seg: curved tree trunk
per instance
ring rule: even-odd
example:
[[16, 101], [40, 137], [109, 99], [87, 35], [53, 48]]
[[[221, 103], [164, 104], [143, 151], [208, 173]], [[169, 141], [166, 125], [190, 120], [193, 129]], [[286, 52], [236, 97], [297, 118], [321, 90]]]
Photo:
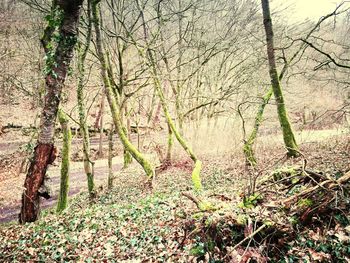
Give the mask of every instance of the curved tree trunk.
[[[21, 223], [32, 222], [37, 220], [39, 212], [39, 196], [38, 191], [43, 182], [48, 165], [54, 161], [56, 154], [54, 143], [54, 138], [55, 122], [60, 101], [62, 89], [65, 81], [70, 63], [73, 56], [73, 52], [77, 39], [80, 11], [83, 0], [58, 0], [53, 2], [53, 6], [51, 15], [58, 23], [57, 29], [50, 22], [45, 30], [42, 42], [47, 55], [47, 74], [45, 78], [46, 84], [46, 91], [44, 107], [42, 111], [40, 125], [40, 130], [37, 143], [31, 163], [24, 184], [25, 189], [22, 198], [22, 205], [19, 219]], [[51, 42], [54, 41], [52, 35], [56, 30], [59, 32], [60, 38], [57, 44], [56, 50], [52, 50]], [[61, 11], [57, 13], [57, 9]]]
[[250, 134], [248, 140], [244, 141], [243, 151], [245, 155], [246, 159], [246, 164], [250, 166], [256, 166], [257, 162], [253, 149], [253, 146], [257, 136], [259, 129], [260, 126], [263, 120], [263, 115], [265, 108], [273, 94], [273, 91], [271, 87], [265, 95], [264, 95], [262, 103], [259, 106], [259, 108], [255, 118], [254, 126]]
[[[195, 191], [200, 192], [203, 190], [200, 174], [202, 165], [202, 163], [196, 156], [186, 140], [183, 137], [177, 128], [174, 122], [171, 117], [168, 106], [166, 101], [157, 70], [156, 63], [156, 59], [155, 59], [151, 49], [147, 48], [146, 53], [143, 57], [149, 61], [151, 69], [152, 76], [155, 88], [159, 98], [167, 123], [175, 137], [185, 151], [190, 157], [194, 163], [194, 168], [192, 172], [192, 181]], [[140, 13], [141, 18], [142, 20], [142, 24], [144, 32], [144, 39], [148, 47], [148, 36], [147, 32], [146, 23], [143, 11], [138, 0], [136, 0]], [[144, 53], [139, 51], [140, 55]]]
[[101, 74], [104, 85], [106, 95], [111, 111], [113, 121], [117, 132], [125, 149], [130, 152], [132, 156], [143, 168], [150, 181], [153, 177], [155, 172], [153, 167], [149, 161], [144, 157], [130, 141], [125, 133], [123, 129], [122, 119], [120, 108], [117, 103], [108, 75], [108, 67], [104, 52], [102, 45], [101, 33], [100, 24], [100, 19], [98, 9], [98, 5], [101, 0], [94, 0], [92, 6], [93, 21], [95, 29], [96, 35], [96, 46], [98, 57], [100, 61], [101, 67]]

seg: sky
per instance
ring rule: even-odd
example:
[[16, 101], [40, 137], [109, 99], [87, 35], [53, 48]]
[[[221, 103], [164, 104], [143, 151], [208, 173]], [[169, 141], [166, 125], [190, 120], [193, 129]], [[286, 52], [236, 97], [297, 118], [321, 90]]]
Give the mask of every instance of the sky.
[[284, 8], [288, 8], [283, 12], [288, 12], [288, 15], [292, 21], [302, 21], [306, 19], [314, 20], [318, 20], [322, 16], [331, 12], [336, 8], [337, 4], [341, 4], [342, 0], [271, 0], [271, 6], [272, 10], [276, 10]]

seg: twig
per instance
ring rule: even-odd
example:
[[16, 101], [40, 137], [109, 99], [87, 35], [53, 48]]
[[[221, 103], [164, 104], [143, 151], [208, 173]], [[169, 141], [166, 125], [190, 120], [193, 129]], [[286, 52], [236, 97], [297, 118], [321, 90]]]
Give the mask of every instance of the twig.
[[199, 204], [200, 206], [200, 200], [197, 198], [188, 193], [185, 192], [181, 194], [186, 197], [194, 203], [195, 203], [198, 209], [200, 209]]
[[264, 229], [264, 228], [268, 225], [264, 224], [263, 225], [259, 227], [259, 228], [249, 235], [243, 239], [238, 243], [230, 250], [229, 250], [224, 258], [224, 259], [232, 253], [237, 247], [241, 245], [246, 241], [253, 238], [253, 237]]
[[232, 198], [230, 198], [222, 194], [211, 194], [213, 195], [209, 195], [209, 197], [216, 197], [221, 198], [227, 201], [232, 201]]

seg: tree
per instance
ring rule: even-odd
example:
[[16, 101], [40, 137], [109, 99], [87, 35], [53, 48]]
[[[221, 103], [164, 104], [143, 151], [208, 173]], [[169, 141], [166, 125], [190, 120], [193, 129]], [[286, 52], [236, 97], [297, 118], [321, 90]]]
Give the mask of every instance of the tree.
[[[85, 69], [85, 63], [87, 54], [89, 50], [91, 39], [92, 32], [91, 7], [91, 0], [88, 0], [87, 5], [87, 30], [86, 34], [85, 41], [79, 44], [78, 69], [77, 101], [78, 105], [79, 122], [81, 133], [83, 140], [84, 169], [87, 177], [88, 185], [88, 189], [90, 197], [94, 197], [94, 192], [95, 188], [94, 183], [93, 163], [90, 156], [90, 141], [87, 123], [86, 116], [86, 112], [84, 100], [84, 87], [85, 75], [84, 77]], [[101, 124], [101, 130], [103, 133], [103, 128]]]
[[58, 197], [57, 212], [60, 213], [67, 208], [68, 201], [69, 185], [70, 162], [71, 152], [71, 144], [72, 136], [70, 127], [68, 121], [68, 117], [62, 110], [58, 110], [58, 117], [62, 130], [63, 137], [62, 156], [61, 168], [60, 191]]
[[[261, 104], [259, 106], [254, 120], [254, 124], [252, 129], [247, 139], [244, 143], [243, 151], [245, 155], [247, 165], [254, 166], [258, 163], [257, 162], [253, 149], [253, 147], [257, 137], [259, 129], [262, 123], [264, 114], [265, 108], [270, 101], [273, 94], [273, 90], [271, 86], [266, 93], [262, 98]], [[340, 11], [338, 10], [342, 7], [342, 3], [332, 12], [326, 15], [321, 17], [317, 23], [310, 29], [302, 40], [297, 49], [288, 59], [285, 54], [285, 49], [283, 49], [283, 57], [284, 63], [283, 67], [280, 72], [279, 77], [279, 82], [283, 79], [291, 65], [299, 62], [300, 60], [299, 55], [303, 55], [308, 45], [304, 42], [311, 38], [313, 34], [319, 30], [321, 25], [329, 19], [337, 16], [346, 11], [343, 10]], [[288, 44], [288, 49], [292, 47], [294, 43], [298, 43], [294, 40], [292, 40], [292, 44]]]
[[263, 12], [263, 21], [265, 30], [267, 45], [267, 51], [269, 67], [269, 71], [273, 93], [276, 100], [277, 106], [277, 111], [281, 128], [282, 130], [284, 142], [288, 152], [288, 156], [294, 157], [298, 156], [299, 152], [292, 128], [290, 123], [285, 105], [284, 100], [282, 89], [277, 71], [275, 57], [274, 43], [272, 21], [270, 13], [269, 0], [261, 0]]
[[49, 20], [42, 39], [42, 44], [46, 54], [46, 65], [45, 74], [46, 92], [44, 105], [41, 116], [40, 129], [36, 146], [34, 151], [34, 155], [27, 173], [24, 185], [25, 190], [22, 196], [22, 205], [19, 219], [20, 223], [32, 222], [37, 220], [39, 213], [40, 198], [38, 190], [43, 183], [48, 165], [52, 164], [56, 156], [56, 149], [54, 145], [54, 138], [55, 124], [62, 91], [73, 55], [74, 48], [77, 40], [80, 12], [84, 0], [53, 0], [50, 15], [46, 18]]
[[163, 90], [161, 82], [157, 68], [157, 62], [155, 56], [150, 47], [151, 42], [148, 38], [148, 34], [144, 12], [138, 0], [136, 0], [139, 9], [143, 31], [144, 39], [146, 46], [145, 55], [139, 48], [138, 50], [140, 55], [145, 59], [145, 63], [149, 64], [151, 76], [153, 80], [155, 89], [160, 100], [160, 103], [163, 109], [163, 110], [167, 124], [177, 140], [184, 150], [187, 153], [194, 163], [194, 168], [192, 172], [192, 182], [195, 190], [198, 192], [202, 191], [202, 184], [200, 174], [202, 167], [202, 163], [194, 153], [189, 144], [180, 133], [172, 119], [166, 99]]
[[119, 105], [115, 97], [115, 96], [119, 96], [113, 92], [112, 86], [111, 79], [108, 73], [109, 69], [109, 63], [106, 57], [102, 43], [100, 19], [99, 10], [98, 6], [101, 0], [94, 0], [92, 3], [92, 10], [93, 22], [95, 30], [96, 36], [96, 49], [98, 58], [100, 63], [101, 75], [103, 82], [106, 95], [110, 108], [115, 128], [119, 136], [124, 147], [132, 156], [143, 168], [150, 182], [153, 177], [155, 172], [153, 167], [151, 163], [142, 155], [130, 141], [127, 136], [124, 129]]

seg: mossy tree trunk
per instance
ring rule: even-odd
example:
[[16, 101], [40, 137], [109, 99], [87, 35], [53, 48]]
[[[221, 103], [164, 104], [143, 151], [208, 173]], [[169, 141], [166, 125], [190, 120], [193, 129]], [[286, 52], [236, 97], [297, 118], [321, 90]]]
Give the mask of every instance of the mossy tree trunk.
[[[256, 160], [255, 155], [253, 149], [254, 144], [256, 140], [260, 125], [261, 125], [263, 118], [264, 111], [266, 106], [269, 102], [273, 94], [272, 86], [266, 93], [263, 97], [262, 103], [259, 106], [258, 111], [257, 111], [253, 128], [247, 140], [245, 141], [243, 149], [246, 159], [248, 165], [256, 166]], [[279, 81], [282, 80], [289, 67], [294, 60], [298, 58], [300, 53], [307, 47], [307, 43], [302, 43], [296, 51], [291, 57], [290, 59], [284, 58], [285, 62], [283, 67], [279, 75]], [[337, 14], [333, 12], [323, 17], [322, 17], [306, 35], [304, 39], [306, 40], [310, 38], [313, 33], [314, 32], [319, 29], [319, 27], [323, 22]]]
[[[125, 168], [129, 167], [129, 166], [132, 162], [132, 156], [130, 152], [129, 150], [128, 152], [128, 149], [124, 147], [123, 154], [123, 168]], [[125, 127], [123, 127], [123, 130], [127, 138], [130, 140], [129, 134], [127, 128]]]
[[[113, 69], [109, 54], [107, 52], [107, 57], [108, 75], [110, 79], [110, 83], [115, 87], [116, 101], [119, 101], [118, 105], [119, 103], [122, 119], [123, 129], [126, 135], [129, 139], [131, 141], [130, 135], [131, 131], [130, 126], [131, 126], [130, 119], [130, 115], [128, 111], [127, 101], [125, 97], [125, 91], [124, 91], [127, 73], [124, 68], [124, 64], [123, 55], [126, 48], [126, 44], [121, 43], [121, 39], [116, 37], [116, 49], [115, 51], [118, 58], [118, 65], [117, 65], [119, 72], [119, 77], [117, 81], [114, 80]], [[115, 3], [115, 1], [111, 0], [111, 5], [113, 14], [112, 18], [113, 26], [115, 32], [120, 32], [121, 28], [120, 23], [116, 20], [117, 15], [116, 11], [119, 9], [118, 4]], [[131, 164], [133, 159], [131, 153], [124, 146], [123, 153], [124, 151], [123, 158], [124, 158], [123, 163], [123, 167], [126, 168]], [[125, 100], [122, 101], [124, 96]], [[116, 85], [116, 81], [118, 84]]]
[[[130, 118], [128, 113], [128, 109], [126, 105], [125, 104], [124, 111], [125, 109], [125, 114], [124, 114], [126, 121], [126, 128], [124, 125], [123, 128], [125, 134], [131, 142], [130, 130], [131, 132], [131, 127]], [[124, 147], [123, 154], [123, 168], [127, 168], [132, 162], [132, 156], [130, 152]]]
[[[195, 166], [192, 173], [192, 180], [194, 188], [198, 192], [202, 190], [202, 186], [201, 182], [200, 173], [202, 164], [201, 162], [194, 153], [186, 141], [177, 129], [174, 122], [173, 121], [169, 112], [167, 104], [161, 86], [159, 78], [158, 80], [156, 69], [155, 62], [151, 54], [152, 53], [149, 53], [150, 59], [153, 66], [153, 73], [154, 83], [158, 93], [167, 122], [172, 132], [177, 140], [193, 161]], [[171, 143], [172, 145], [172, 140]]]
[[67, 208], [68, 201], [69, 185], [70, 162], [71, 152], [71, 144], [72, 136], [68, 121], [67, 115], [61, 110], [58, 111], [58, 117], [60, 124], [62, 128], [63, 140], [62, 152], [61, 157], [62, 157], [61, 166], [60, 190], [58, 197], [57, 209], [57, 213], [60, 213]]
[[288, 156], [292, 156], [294, 157], [299, 155], [299, 151], [292, 128], [290, 123], [285, 105], [283, 94], [278, 75], [276, 66], [275, 57], [274, 47], [273, 30], [271, 17], [270, 12], [269, 4], [269, 0], [261, 0], [263, 12], [263, 21], [266, 35], [267, 47], [267, 51], [269, 66], [269, 71], [273, 93], [276, 100], [277, 106], [277, 111], [281, 128], [282, 130], [284, 142], [288, 152]]
[[89, 134], [86, 117], [86, 106], [84, 100], [84, 85], [85, 77], [84, 79], [85, 67], [85, 62], [86, 58], [90, 45], [92, 32], [91, 13], [91, 0], [88, 0], [87, 17], [87, 29], [86, 38], [84, 43], [80, 43], [78, 53], [79, 51], [78, 64], [78, 77], [77, 98], [78, 104], [79, 122], [81, 133], [83, 140], [83, 148], [84, 170], [87, 177], [89, 195], [93, 199], [95, 190], [93, 169], [94, 164], [90, 157], [90, 141]]
[[154, 177], [154, 169], [152, 165], [137, 149], [129, 140], [123, 129], [122, 118], [119, 106], [115, 97], [110, 80], [108, 76], [108, 67], [103, 48], [102, 44], [100, 24], [100, 18], [98, 9], [98, 5], [101, 0], [93, 0], [92, 6], [93, 22], [95, 30], [96, 36], [96, 44], [97, 54], [100, 62], [101, 70], [101, 75], [104, 85], [106, 95], [110, 108], [114, 124], [117, 132], [119, 136], [124, 147], [130, 152], [132, 156], [143, 168], [150, 181]]
[[165, 162], [167, 165], [171, 165], [172, 160], [172, 156], [173, 140], [173, 133], [171, 128], [168, 123], [167, 127], [168, 125], [168, 135], [167, 146], [167, 150]]
[[243, 151], [245, 155], [247, 165], [254, 166], [252, 167], [256, 166], [257, 162], [256, 158], [254, 153], [253, 146], [258, 134], [259, 128], [263, 120], [263, 115], [265, 108], [273, 94], [273, 91], [271, 87], [262, 99], [263, 100], [259, 107], [258, 111], [255, 118], [254, 126], [247, 140], [244, 142]]
[[[77, 39], [80, 13], [83, 0], [54, 0], [52, 6], [52, 11], [50, 15], [50, 21], [44, 32], [42, 43], [47, 57], [45, 82], [46, 84], [46, 92], [44, 105], [41, 116], [40, 127], [37, 144], [35, 148], [34, 155], [27, 173], [24, 186], [25, 190], [22, 196], [22, 205], [19, 219], [21, 223], [32, 222], [37, 220], [39, 213], [40, 199], [38, 191], [40, 187], [43, 183], [45, 174], [49, 164], [53, 162], [55, 158], [54, 136], [55, 124], [63, 86], [68, 72], [69, 66], [73, 56], [73, 52]], [[59, 35], [59, 38], [53, 36], [56, 31]]]
[[113, 134], [114, 128], [112, 124], [110, 131], [109, 132], [108, 140], [109, 138], [108, 149], [108, 185], [108, 189], [111, 190], [113, 186], [113, 171], [112, 167], [113, 151]]
[[136, 0], [139, 10], [143, 28], [144, 34], [144, 39], [146, 43], [147, 48], [145, 53], [139, 49], [139, 54], [143, 56], [147, 60], [150, 67], [154, 85], [158, 96], [160, 100], [167, 123], [175, 137], [180, 144], [190, 157], [194, 163], [194, 168], [192, 172], [192, 180], [195, 191], [199, 192], [203, 189], [201, 181], [200, 174], [202, 163], [193, 152], [188, 143], [182, 136], [176, 126], [170, 114], [168, 107], [161, 84], [158, 73], [157, 69], [156, 60], [153, 54], [151, 49], [147, 47], [149, 47], [147, 30], [146, 25], [146, 21], [144, 15], [143, 10], [138, 0]]

